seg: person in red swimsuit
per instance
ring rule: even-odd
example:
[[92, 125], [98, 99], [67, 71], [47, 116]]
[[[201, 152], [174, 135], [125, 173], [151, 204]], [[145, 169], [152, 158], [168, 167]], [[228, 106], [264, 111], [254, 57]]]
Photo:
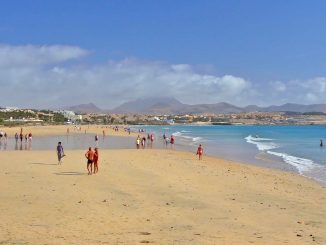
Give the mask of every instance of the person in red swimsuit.
[[94, 174], [98, 172], [98, 164], [99, 154], [97, 146], [95, 149], [94, 156], [94, 168], [93, 172]]
[[91, 175], [92, 173], [94, 158], [94, 153], [95, 153], [90, 146], [88, 150], [85, 154], [86, 159], [87, 157], [87, 165], [88, 175]]
[[203, 150], [203, 148], [201, 144], [200, 144], [197, 150], [197, 153], [195, 153], [199, 156], [199, 160], [202, 160]]

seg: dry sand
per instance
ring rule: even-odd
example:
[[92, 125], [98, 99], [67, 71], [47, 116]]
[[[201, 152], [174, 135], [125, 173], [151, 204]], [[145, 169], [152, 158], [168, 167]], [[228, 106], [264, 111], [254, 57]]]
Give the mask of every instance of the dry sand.
[[55, 151], [0, 151], [0, 244], [229, 244], [326, 244], [326, 188], [315, 182], [295, 174], [238, 164], [220, 159], [204, 157], [204, 161], [198, 161], [194, 154], [169, 150], [101, 150], [99, 174], [87, 176], [84, 151], [67, 151], [62, 165], [57, 165]]

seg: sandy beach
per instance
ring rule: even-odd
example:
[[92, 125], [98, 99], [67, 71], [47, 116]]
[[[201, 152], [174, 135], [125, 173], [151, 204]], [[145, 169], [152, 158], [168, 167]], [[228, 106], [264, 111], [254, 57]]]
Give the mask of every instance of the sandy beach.
[[0, 151], [0, 161], [2, 166], [0, 182], [0, 244], [326, 244], [326, 187], [296, 174], [257, 167], [205, 156], [202, 161], [198, 161], [195, 154], [171, 150], [101, 150], [100, 156], [99, 174], [87, 176], [85, 150], [73, 150], [67, 151], [62, 165], [57, 165], [56, 151]]
[[[110, 127], [102, 125], [84, 125], [80, 126], [68, 125], [46, 125], [44, 126], [30, 126], [4, 127], [0, 128], [0, 130], [7, 133], [9, 137], [13, 137], [16, 133], [20, 133], [21, 127], [23, 130], [23, 134], [27, 134], [31, 132], [33, 136], [56, 135], [66, 135], [67, 133], [71, 134], [78, 133], [92, 133], [102, 135], [104, 130], [106, 135], [117, 136], [137, 136], [137, 134], [132, 131], [130, 135], [126, 132], [119, 126], [119, 131], [115, 131]], [[80, 130], [76, 129], [80, 127]]]

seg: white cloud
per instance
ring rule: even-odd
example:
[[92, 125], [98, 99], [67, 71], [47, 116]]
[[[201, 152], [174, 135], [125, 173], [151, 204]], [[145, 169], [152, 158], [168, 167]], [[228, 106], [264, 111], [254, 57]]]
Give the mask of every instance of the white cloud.
[[276, 82], [271, 82], [270, 84], [273, 89], [277, 92], [285, 92], [287, 88], [287, 87], [283, 82], [279, 81], [274, 81]]
[[326, 90], [326, 78], [319, 77], [304, 81], [278, 81], [264, 84], [251, 82], [247, 79], [231, 75], [216, 76], [205, 72], [198, 72], [197, 69], [188, 64], [171, 64], [154, 61], [146, 61], [134, 59], [127, 59], [120, 61], [111, 61], [94, 65], [88, 65], [76, 63], [70, 65], [64, 62], [85, 56], [89, 52], [79, 47], [58, 45], [50, 46], [20, 46], [0, 45], [0, 85], [2, 93], [2, 105], [40, 108], [61, 106], [92, 102], [103, 108], [112, 108], [130, 100], [141, 98], [157, 96], [172, 96], [186, 103], [194, 104], [199, 103], [214, 103], [223, 101], [242, 106], [249, 104], [267, 105], [291, 102], [301, 103], [324, 102], [324, 94]]
[[48, 46], [36, 46], [32, 45], [20, 46], [15, 46], [0, 44], [0, 67], [23, 66], [40, 65], [58, 63], [73, 59], [79, 58], [86, 55], [88, 52], [85, 50], [75, 46], [54, 45]]

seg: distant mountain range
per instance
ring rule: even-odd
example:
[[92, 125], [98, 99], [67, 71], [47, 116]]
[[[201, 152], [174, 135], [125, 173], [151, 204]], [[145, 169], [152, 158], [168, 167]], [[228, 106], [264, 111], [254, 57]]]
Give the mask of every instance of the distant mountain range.
[[158, 98], [154, 98], [140, 99], [128, 102], [125, 103], [111, 110], [102, 110], [92, 103], [72, 106], [63, 109], [79, 112], [89, 113], [94, 112], [101, 112], [127, 114], [136, 114], [134, 113], [143, 114], [192, 114], [215, 113], [221, 113], [225, 114], [229, 113], [252, 112], [297, 112], [301, 113], [310, 112], [326, 112], [326, 104], [316, 104], [306, 105], [289, 103], [278, 106], [273, 105], [266, 107], [261, 107], [254, 105], [249, 105], [245, 107], [240, 107], [227, 103], [223, 102], [211, 104], [200, 104], [194, 105], [184, 104], [172, 97], [162, 97]]
[[91, 113], [102, 112], [103, 110], [99, 108], [94, 104], [93, 103], [89, 103], [87, 104], [83, 104], [71, 106], [68, 106], [61, 109], [77, 112], [75, 113]]

